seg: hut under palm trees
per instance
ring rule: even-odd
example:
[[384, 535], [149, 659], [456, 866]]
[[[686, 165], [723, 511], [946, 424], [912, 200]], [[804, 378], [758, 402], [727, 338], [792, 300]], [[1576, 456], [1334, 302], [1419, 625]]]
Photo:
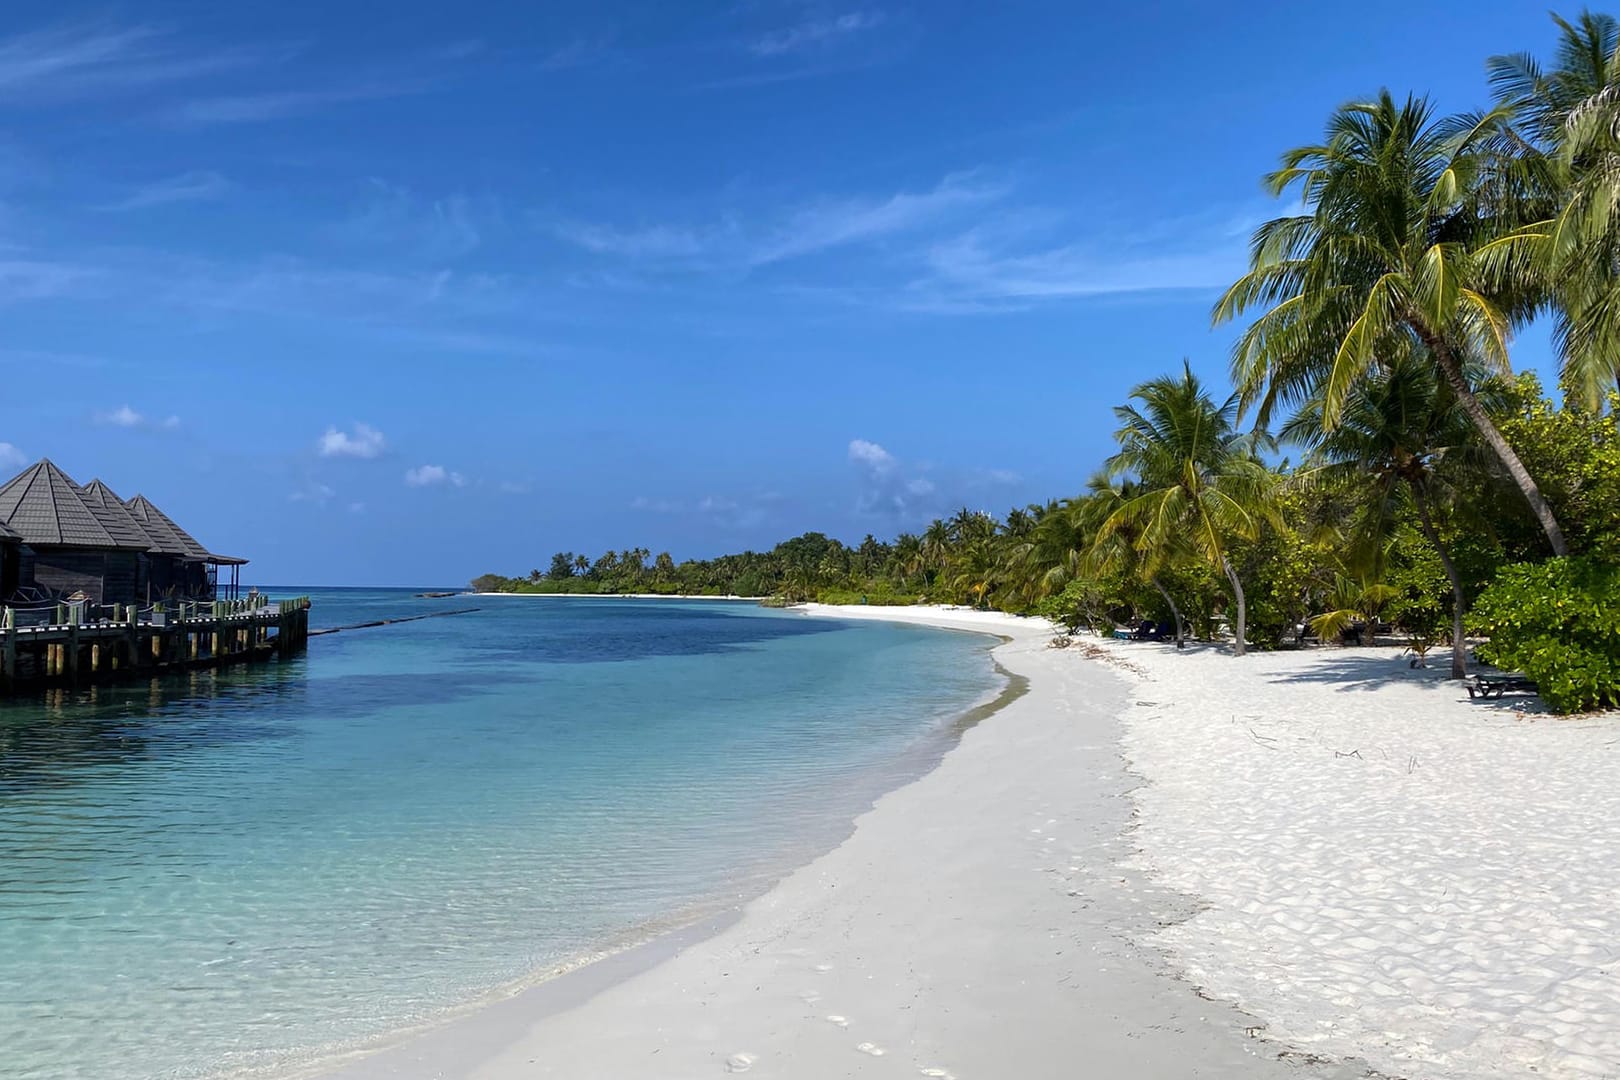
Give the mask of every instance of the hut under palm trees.
[[[0, 601], [44, 601], [80, 598], [91, 604], [147, 604], [164, 599], [209, 600], [234, 597], [243, 560], [212, 554], [142, 495], [124, 502], [100, 479], [83, 488], [48, 458], [26, 468], [0, 488]], [[222, 597], [218, 579], [220, 567], [231, 567], [232, 579]]]

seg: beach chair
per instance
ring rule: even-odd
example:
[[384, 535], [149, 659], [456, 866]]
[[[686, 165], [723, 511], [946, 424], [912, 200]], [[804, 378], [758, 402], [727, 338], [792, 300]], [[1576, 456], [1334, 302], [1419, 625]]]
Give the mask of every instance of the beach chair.
[[1471, 700], [1501, 699], [1508, 692], [1539, 694], [1539, 689], [1536, 683], [1523, 675], [1515, 674], [1503, 674], [1487, 675], [1481, 674], [1475, 676], [1467, 685], [1466, 689]]

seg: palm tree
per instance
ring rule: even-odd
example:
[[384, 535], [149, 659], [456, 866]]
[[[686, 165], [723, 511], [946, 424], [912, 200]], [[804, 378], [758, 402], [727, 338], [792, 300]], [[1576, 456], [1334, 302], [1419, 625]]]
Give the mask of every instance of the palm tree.
[[926, 584], [931, 585], [940, 570], [944, 568], [950, 554], [953, 538], [950, 528], [943, 520], [935, 519], [925, 530], [921, 538], [921, 555]]
[[[1014, 511], [1008, 517], [1008, 534], [1002, 551], [1001, 572], [1018, 598], [1028, 605], [1060, 591], [1078, 574], [1090, 537], [1083, 527], [1079, 502], [1054, 503], [1032, 512]], [[1023, 531], [1013, 533], [1015, 526]]]
[[[1328, 594], [1329, 610], [1312, 617], [1309, 621], [1310, 628], [1324, 641], [1339, 636], [1361, 618], [1369, 628], [1376, 623], [1379, 612], [1392, 600], [1399, 596], [1399, 590], [1363, 572], [1359, 575], [1336, 573]], [[1460, 653], [1460, 646], [1453, 650]]]
[[893, 557], [895, 564], [904, 580], [909, 580], [921, 573], [925, 563], [922, 541], [916, 534], [903, 533], [896, 538], [893, 547]]
[[1509, 153], [1540, 180], [1526, 210], [1530, 223], [1486, 249], [1486, 262], [1501, 286], [1524, 293], [1517, 317], [1523, 321], [1545, 311], [1553, 316], [1566, 395], [1589, 409], [1600, 408], [1604, 392], [1620, 383], [1620, 214], [1615, 207], [1620, 188], [1620, 24], [1611, 16], [1584, 12], [1575, 24], [1553, 15], [1560, 35], [1554, 67], [1547, 71], [1528, 53], [1492, 57], [1486, 65], [1499, 102], [1511, 117], [1517, 141], [1508, 146]]
[[1268, 440], [1261, 432], [1240, 433], [1234, 428], [1238, 411], [1237, 394], [1217, 405], [1185, 363], [1182, 376], [1164, 376], [1136, 386], [1130, 397], [1140, 405], [1124, 405], [1113, 410], [1122, 424], [1115, 437], [1121, 448], [1104, 465], [1109, 476], [1135, 479], [1141, 489], [1119, 503], [1103, 524], [1098, 536], [1104, 540], [1121, 530], [1132, 530], [1145, 579], [1181, 552], [1194, 552], [1225, 575], [1231, 586], [1235, 605], [1234, 652], [1241, 657], [1246, 651], [1246, 599], [1241, 582], [1226, 552], [1229, 538], [1255, 539], [1263, 523], [1276, 517], [1270, 499], [1272, 477], [1256, 453]]
[[[1435, 367], [1418, 355], [1410, 355], [1359, 383], [1346, 402], [1338, 425], [1328, 430], [1322, 422], [1323, 404], [1320, 395], [1308, 402], [1280, 429], [1279, 440], [1308, 448], [1313, 467], [1303, 474], [1307, 482], [1333, 481], [1362, 491], [1364, 511], [1357, 525], [1359, 546], [1378, 552], [1394, 524], [1402, 493], [1410, 498], [1425, 538], [1438, 554], [1453, 592], [1452, 678], [1467, 677], [1463, 622], [1468, 603], [1460, 575], [1434, 521], [1438, 505], [1455, 497], [1441, 464], [1453, 472], [1480, 470], [1484, 464], [1470, 422], [1453, 392], [1436, 375]], [[1341, 596], [1354, 593], [1370, 603], [1386, 602], [1389, 596], [1367, 587], [1367, 581], [1342, 575], [1334, 591]], [[1340, 613], [1366, 605], [1339, 603]], [[1331, 625], [1316, 628], [1325, 637], [1336, 631]], [[1347, 588], [1346, 581], [1361, 580], [1360, 589]]]
[[1125, 504], [1143, 493], [1142, 485], [1129, 479], [1114, 478], [1103, 472], [1088, 480], [1088, 495], [1080, 505], [1079, 516], [1095, 539], [1086, 554], [1086, 561], [1091, 568], [1100, 571], [1118, 569], [1145, 580], [1159, 593], [1171, 612], [1175, 626], [1176, 648], [1185, 649], [1185, 621], [1172, 595], [1161, 582], [1157, 570], [1185, 552], [1163, 553], [1158, 560], [1143, 560], [1139, 553], [1140, 528], [1126, 521], [1117, 522], [1112, 528], [1104, 529], [1103, 525]]
[[1420, 345], [1534, 511], [1556, 555], [1568, 550], [1555, 514], [1518, 456], [1478, 400], [1465, 373], [1466, 364], [1482, 360], [1493, 371], [1508, 373], [1508, 315], [1482, 290], [1491, 266], [1481, 265], [1482, 221], [1488, 217], [1481, 195], [1507, 111], [1436, 121], [1426, 100], [1411, 97], [1398, 105], [1386, 90], [1376, 101], [1344, 105], [1330, 119], [1324, 143], [1291, 149], [1266, 182], [1275, 197], [1298, 187], [1307, 212], [1270, 221], [1257, 230], [1252, 243], [1250, 271], [1231, 286], [1213, 310], [1214, 322], [1225, 323], [1256, 307], [1265, 310], [1240, 337], [1233, 355], [1234, 378], [1244, 407], [1257, 405], [1262, 424], [1278, 403], [1297, 404], [1319, 394], [1323, 427], [1335, 427], [1356, 384], [1381, 364]]
[[1555, 13], [1550, 16], [1560, 30], [1555, 65], [1549, 72], [1529, 53], [1492, 56], [1486, 63], [1488, 77], [1500, 103], [1512, 109], [1516, 125], [1534, 143], [1547, 149], [1559, 145], [1570, 117], [1602, 92], [1620, 86], [1620, 24], [1612, 16], [1584, 11], [1574, 25]]

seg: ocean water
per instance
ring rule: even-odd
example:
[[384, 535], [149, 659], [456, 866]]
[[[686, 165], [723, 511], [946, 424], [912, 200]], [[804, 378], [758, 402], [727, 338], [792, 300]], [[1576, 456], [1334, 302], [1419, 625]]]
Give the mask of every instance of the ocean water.
[[873, 796], [920, 772], [949, 744], [955, 720], [1000, 688], [984, 638], [914, 627], [822, 620], [735, 603], [532, 598], [418, 599], [406, 590], [314, 590], [316, 627], [477, 605], [479, 612], [314, 638], [304, 659], [0, 704], [0, 1075], [10, 1078], [201, 1077], [290, 1069], [417, 1025], [568, 964], [756, 893], [787, 869], [835, 843]]

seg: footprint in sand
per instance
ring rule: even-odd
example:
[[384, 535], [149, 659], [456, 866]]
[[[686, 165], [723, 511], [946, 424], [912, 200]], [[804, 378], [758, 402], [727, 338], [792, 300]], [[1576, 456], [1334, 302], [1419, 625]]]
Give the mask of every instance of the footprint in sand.
[[828, 1015], [825, 1019], [830, 1023], [841, 1028], [847, 1028], [849, 1021], [846, 1017], [839, 1015]]
[[926, 1067], [919, 1070], [920, 1075], [938, 1080], [954, 1080], [953, 1074], [942, 1068], [932, 1068]]
[[881, 1048], [870, 1042], [863, 1042], [856, 1047], [857, 1051], [876, 1057], [884, 1056], [885, 1051]]
[[732, 1054], [725, 1062], [725, 1070], [730, 1073], [738, 1073], [745, 1072], [751, 1069], [756, 1060], [754, 1055], [743, 1052]]
[[813, 965], [813, 970], [819, 973], [826, 973], [833, 970], [833, 965], [824, 963]]
[[808, 989], [801, 992], [799, 996], [804, 1003], [808, 1005], [813, 1005], [819, 1002], [822, 996], [818, 991]]

